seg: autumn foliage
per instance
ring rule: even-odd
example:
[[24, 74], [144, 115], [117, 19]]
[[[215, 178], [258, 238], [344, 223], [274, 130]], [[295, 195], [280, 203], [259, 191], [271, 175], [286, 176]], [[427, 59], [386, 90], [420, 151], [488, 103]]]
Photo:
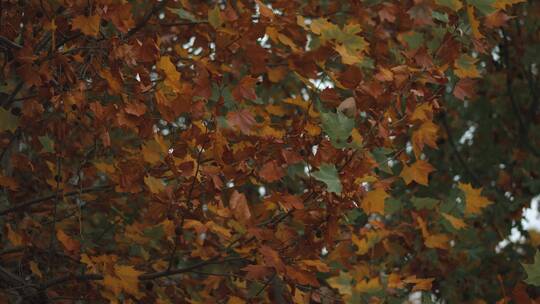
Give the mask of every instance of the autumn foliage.
[[[523, 227], [522, 212], [540, 190], [540, 148], [538, 64], [540, 57], [540, 6], [537, 1], [511, 0], [304, 0], [231, 0], [223, 1], [181, 0], [8, 0], [0, 2], [0, 187], [0, 303], [401, 303], [417, 296], [425, 303], [532, 303], [540, 293], [540, 255], [533, 259], [540, 235]], [[501, 246], [512, 230], [521, 231], [524, 239]]]

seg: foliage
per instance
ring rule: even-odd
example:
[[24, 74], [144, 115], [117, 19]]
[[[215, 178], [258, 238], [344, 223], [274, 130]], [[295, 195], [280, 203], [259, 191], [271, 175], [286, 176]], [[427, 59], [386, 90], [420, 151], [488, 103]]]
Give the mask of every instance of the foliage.
[[[2, 2], [0, 12], [1, 87], [0, 128], [0, 227], [0, 302], [27, 303], [266, 303], [402, 303], [419, 291], [425, 303], [531, 303], [537, 296], [538, 255], [531, 263], [540, 238], [537, 232], [523, 230], [521, 214], [540, 190], [540, 137], [538, 66], [540, 54], [539, 1], [509, 0], [335, 0], [236, 0], [230, 1], [160, 0], [11, 0]], [[500, 246], [513, 229], [524, 233], [524, 241]]]

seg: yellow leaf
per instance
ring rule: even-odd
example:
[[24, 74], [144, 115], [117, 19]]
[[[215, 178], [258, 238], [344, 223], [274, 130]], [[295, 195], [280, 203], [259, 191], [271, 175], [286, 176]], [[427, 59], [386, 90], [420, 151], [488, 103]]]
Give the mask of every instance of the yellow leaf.
[[99, 34], [100, 24], [100, 19], [99, 15], [95, 15], [86, 17], [87, 16], [82, 15], [78, 15], [78, 16], [72, 19], [72, 27], [75, 31], [77, 29], [79, 30], [86, 35], [91, 36], [96, 36]]
[[378, 188], [368, 192], [362, 201], [361, 204], [362, 209], [368, 214], [373, 213], [378, 213], [384, 216], [384, 211], [385, 205], [384, 201], [389, 196], [383, 188]]
[[335, 48], [334, 48], [340, 55], [343, 63], [349, 65], [353, 65], [362, 62], [363, 58], [362, 54], [359, 52], [351, 53], [345, 46], [340, 44], [340, 45], [335, 46]]
[[369, 251], [370, 247], [367, 241], [367, 238], [361, 238], [363, 239], [358, 238], [354, 233], [351, 237], [351, 239], [354, 245], [355, 245], [358, 247], [357, 254], [359, 255], [363, 255], [367, 253]]
[[434, 234], [427, 236], [424, 241], [424, 244], [429, 248], [449, 249], [449, 244], [450, 238], [445, 234]]
[[476, 39], [480, 39], [485, 37], [480, 33], [479, 28], [479, 21], [476, 19], [474, 11], [475, 10], [473, 6], [468, 4], [467, 9], [467, 14], [473, 36]]
[[162, 56], [156, 65], [159, 69], [163, 70], [164, 74], [165, 72], [166, 78], [165, 83], [168, 87], [178, 89], [176, 90], [181, 90], [180, 83], [181, 74], [176, 70], [176, 66], [172, 63], [170, 56]]
[[352, 131], [351, 135], [353, 142], [359, 146], [362, 146], [363, 142], [363, 138], [361, 134], [359, 133], [358, 129], [354, 128]]
[[205, 225], [209, 230], [219, 235], [220, 235], [226, 239], [228, 239], [232, 237], [232, 235], [229, 229], [227, 229], [219, 225], [212, 221], [208, 221]]
[[497, 0], [496, 2], [492, 4], [492, 7], [499, 9], [506, 9], [507, 6], [510, 6], [519, 3], [525, 2], [525, 0]]
[[305, 101], [299, 96], [298, 96], [294, 98], [287, 98], [282, 101], [285, 103], [286, 103], [298, 106], [306, 111], [308, 108], [309, 103]]
[[411, 116], [411, 121], [418, 120], [423, 121], [427, 121], [432, 119], [433, 113], [432, 105], [428, 103], [424, 103], [417, 107], [416, 107], [412, 115]]
[[458, 11], [463, 7], [461, 0], [435, 0], [435, 2], [439, 5], [443, 6], [448, 7], [457, 12]]
[[144, 179], [144, 181], [147, 186], [152, 193], [159, 193], [165, 189], [165, 186], [162, 180], [160, 179], [155, 178], [151, 176], [145, 176]]
[[30, 266], [30, 269], [33, 274], [42, 279], [43, 275], [39, 268], [37, 263], [33, 261], [31, 261], [29, 262]]
[[465, 194], [466, 199], [465, 212], [467, 214], [477, 214], [481, 213], [482, 209], [493, 203], [485, 197], [481, 195], [481, 188], [475, 190], [470, 184], [466, 184], [460, 183], [459, 187]]
[[411, 284], [415, 284], [413, 291], [424, 290], [431, 290], [432, 284], [434, 280], [434, 278], [418, 278], [414, 275], [403, 280], [404, 283]]
[[6, 224], [7, 229], [8, 239], [14, 246], [21, 246], [23, 243], [23, 239], [21, 235], [20, 235], [12, 229], [10, 224]]
[[115, 265], [114, 268], [116, 276], [120, 279], [120, 285], [123, 291], [139, 299], [144, 295], [139, 292], [138, 283], [139, 282], [138, 278], [143, 272], [135, 270], [133, 266], [129, 266]]
[[103, 162], [93, 162], [94, 166], [100, 171], [104, 173], [111, 174], [115, 172], [115, 170], [114, 165]]
[[467, 226], [465, 222], [463, 220], [446, 213], [442, 213], [442, 215], [445, 219], [449, 221], [454, 228], [459, 230], [464, 228]]
[[435, 170], [429, 163], [423, 160], [418, 160], [410, 166], [405, 165], [400, 175], [403, 179], [407, 185], [414, 181], [419, 184], [427, 186], [428, 184], [428, 180], [429, 174]]
[[413, 132], [412, 137], [412, 141], [413, 149], [414, 153], [417, 158], [419, 157], [425, 145], [427, 145], [433, 148], [437, 148], [436, 139], [437, 141], [438, 126], [433, 123], [434, 122], [429, 121], [425, 121], [425, 122], [421, 124], [419, 128]]
[[354, 288], [354, 291], [360, 293], [371, 293], [379, 290], [382, 288], [378, 277], [374, 277], [376, 278], [372, 278], [364, 280], [358, 281]]
[[154, 140], [148, 140], [142, 147], [142, 153], [143, 159], [147, 162], [151, 164], [155, 164], [159, 162], [163, 159], [164, 155], [160, 146], [158, 142]]
[[332, 277], [328, 279], [327, 280], [328, 284], [333, 288], [337, 289], [338, 290], [340, 294], [347, 295], [352, 295], [352, 288], [351, 283], [352, 277], [349, 273], [341, 271], [340, 270], [340, 275], [336, 277]]
[[318, 136], [321, 132], [321, 128], [317, 125], [311, 123], [307, 123], [304, 129], [307, 131], [308, 135], [313, 136]]
[[455, 70], [454, 71], [456, 75], [460, 78], [476, 78], [480, 77], [480, 74], [475, 64], [478, 60], [467, 54], [462, 54], [454, 63]]

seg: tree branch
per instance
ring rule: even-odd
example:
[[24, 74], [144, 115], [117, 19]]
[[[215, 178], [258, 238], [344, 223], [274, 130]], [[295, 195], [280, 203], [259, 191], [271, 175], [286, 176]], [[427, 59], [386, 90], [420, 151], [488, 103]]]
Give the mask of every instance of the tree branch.
[[[55, 198], [56, 194], [51, 194], [45, 196], [39, 197], [22, 203], [5, 209], [0, 211], [0, 216], [2, 216], [13, 212], [20, 211], [24, 210], [26, 208], [44, 201], [50, 200]], [[71, 191], [63, 194], [62, 197], [69, 197], [77, 195], [82, 193], [86, 193], [97, 192], [105, 190], [112, 189], [113, 186], [107, 185], [105, 186], [99, 186], [87, 188], [81, 190]]]

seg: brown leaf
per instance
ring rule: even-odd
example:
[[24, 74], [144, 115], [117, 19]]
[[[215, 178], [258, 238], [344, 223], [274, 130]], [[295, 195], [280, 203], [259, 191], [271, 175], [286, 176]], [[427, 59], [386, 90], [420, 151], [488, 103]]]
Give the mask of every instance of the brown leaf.
[[229, 203], [234, 215], [239, 221], [244, 222], [245, 222], [250, 219], [251, 215], [250, 209], [248, 205], [247, 200], [244, 194], [240, 193], [236, 190], [234, 190], [229, 201]]
[[261, 169], [259, 172], [259, 176], [264, 180], [268, 182], [274, 182], [280, 180], [284, 175], [285, 174], [283, 169], [276, 163], [278, 162], [274, 160], [274, 161], [267, 162]]
[[99, 34], [100, 24], [100, 15], [95, 15], [89, 16], [79, 15], [72, 19], [72, 28], [75, 30], [79, 30], [86, 35], [95, 37]]
[[465, 78], [459, 80], [454, 88], [453, 93], [454, 96], [459, 99], [464, 101], [466, 99], [471, 99], [475, 97], [476, 80], [469, 78]]
[[256, 122], [254, 116], [248, 109], [244, 109], [236, 112], [229, 112], [227, 115], [227, 119], [230, 125], [238, 129], [243, 133], [247, 135], [251, 134], [254, 126]]

